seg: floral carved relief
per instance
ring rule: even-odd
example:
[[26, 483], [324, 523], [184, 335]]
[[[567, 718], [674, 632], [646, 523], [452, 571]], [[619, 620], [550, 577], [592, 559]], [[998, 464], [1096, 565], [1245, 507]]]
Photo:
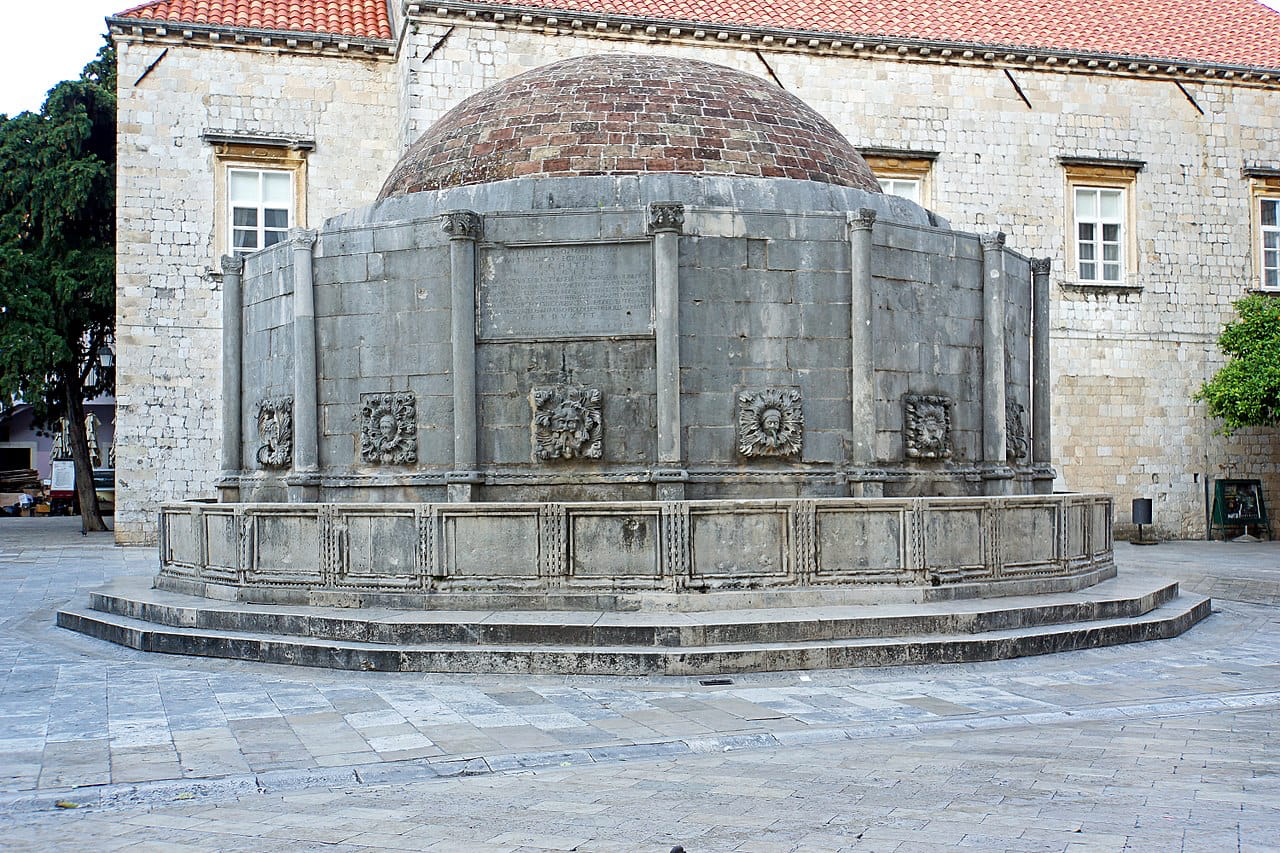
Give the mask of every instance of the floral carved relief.
[[531, 436], [534, 458], [544, 460], [585, 458], [598, 460], [603, 454], [602, 415], [602, 395], [600, 389], [579, 385], [562, 384], [547, 386], [535, 386], [530, 393], [532, 412]]
[[370, 463], [403, 465], [417, 462], [417, 451], [416, 399], [414, 393], [373, 393], [361, 395], [361, 431], [360, 448], [362, 461]]

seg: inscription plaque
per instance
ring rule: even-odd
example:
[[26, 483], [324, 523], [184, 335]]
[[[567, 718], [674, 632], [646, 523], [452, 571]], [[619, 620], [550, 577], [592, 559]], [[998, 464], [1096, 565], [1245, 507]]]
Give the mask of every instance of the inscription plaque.
[[481, 340], [641, 336], [653, 334], [653, 285], [651, 244], [646, 242], [484, 247], [481, 253], [477, 299], [477, 335]]

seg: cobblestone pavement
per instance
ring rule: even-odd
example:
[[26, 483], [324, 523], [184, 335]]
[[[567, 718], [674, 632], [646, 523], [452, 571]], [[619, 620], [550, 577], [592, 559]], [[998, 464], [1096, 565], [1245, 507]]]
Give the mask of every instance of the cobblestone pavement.
[[704, 685], [696, 678], [525, 677], [343, 672], [152, 655], [117, 647], [52, 627], [53, 610], [114, 576], [154, 572], [153, 550], [114, 548], [107, 537], [81, 537], [74, 519], [1, 519], [0, 592], [10, 604], [0, 621], [0, 828], [5, 849], [182, 849], [666, 850], [679, 842], [689, 851], [892, 850], [1276, 850], [1280, 833], [1280, 753], [1276, 739], [1280, 682], [1280, 543], [1168, 543], [1148, 548], [1117, 544], [1120, 571], [1175, 577], [1188, 589], [1215, 596], [1215, 616], [1174, 640], [992, 663], [735, 676], [730, 685]]

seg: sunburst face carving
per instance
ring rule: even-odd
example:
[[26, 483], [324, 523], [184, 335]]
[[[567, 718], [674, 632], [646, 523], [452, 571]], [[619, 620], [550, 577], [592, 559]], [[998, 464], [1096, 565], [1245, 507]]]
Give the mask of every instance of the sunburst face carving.
[[599, 389], [578, 385], [563, 384], [550, 386], [535, 386], [530, 393], [532, 412], [531, 436], [534, 458], [542, 460], [587, 458], [598, 459], [603, 456], [602, 416], [602, 395]]
[[361, 395], [361, 456], [364, 462], [386, 464], [412, 464], [417, 462], [416, 397], [411, 393], [374, 393]]
[[952, 455], [951, 438], [951, 399], [945, 396], [908, 394], [904, 399], [904, 435], [906, 447], [906, 455], [911, 458], [936, 459], [948, 458]]
[[738, 450], [743, 456], [754, 457], [770, 456], [793, 457], [801, 452], [803, 437], [803, 415], [799, 388], [769, 388], [745, 390], [738, 394]]

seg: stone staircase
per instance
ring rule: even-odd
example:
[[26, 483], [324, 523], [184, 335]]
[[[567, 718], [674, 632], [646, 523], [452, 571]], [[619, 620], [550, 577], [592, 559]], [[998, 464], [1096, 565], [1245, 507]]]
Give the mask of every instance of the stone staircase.
[[356, 670], [627, 675], [657, 674], [690, 675], [994, 660], [1166, 638], [1178, 635], [1211, 614], [1209, 598], [1180, 594], [1176, 581], [1117, 578], [1074, 592], [937, 602], [666, 612], [407, 610], [266, 605], [219, 601], [152, 588], [151, 577], [123, 578], [91, 594], [88, 608], [68, 607], [57, 612], [58, 626], [143, 651]]

